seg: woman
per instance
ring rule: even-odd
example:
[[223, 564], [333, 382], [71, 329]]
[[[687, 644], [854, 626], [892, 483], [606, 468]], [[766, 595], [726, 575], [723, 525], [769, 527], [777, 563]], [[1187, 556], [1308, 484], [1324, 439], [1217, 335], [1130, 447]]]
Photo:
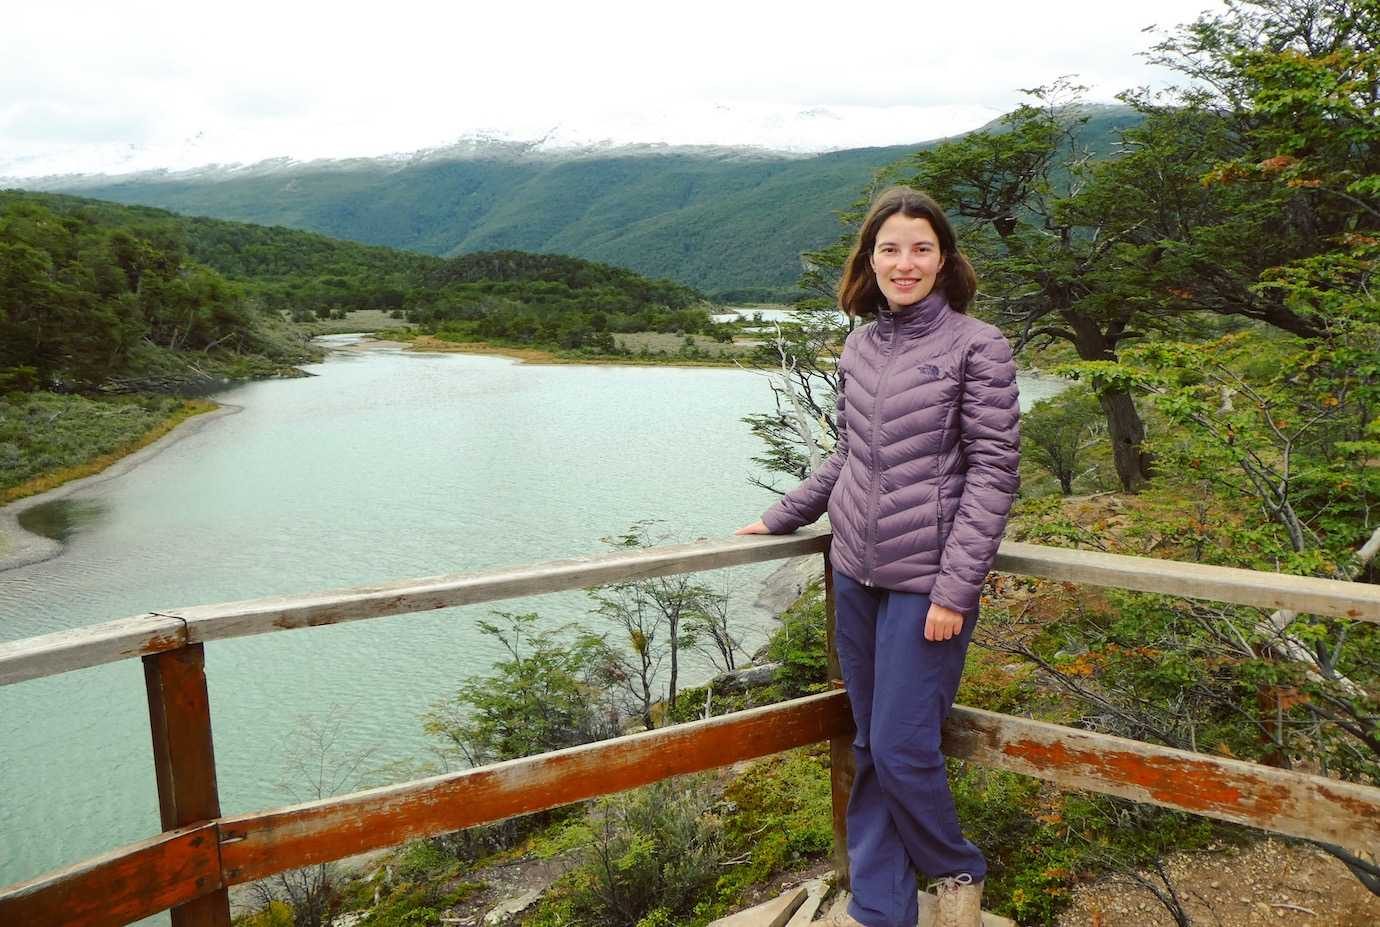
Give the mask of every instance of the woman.
[[918, 922], [915, 869], [939, 880], [938, 925], [979, 926], [985, 858], [960, 830], [940, 748], [940, 727], [952, 704], [977, 615], [981, 587], [995, 555], [1018, 484], [1018, 397], [1011, 349], [997, 328], [966, 315], [977, 281], [942, 210], [927, 194], [897, 186], [879, 195], [865, 219], [839, 285], [842, 310], [876, 319], [849, 334], [838, 367], [837, 443], [833, 455], [740, 534], [789, 533], [829, 512], [833, 535], [830, 559], [835, 581], [837, 647], [857, 729], [854, 744], [856, 773], [847, 815], [853, 898], [837, 927], [910, 927]]

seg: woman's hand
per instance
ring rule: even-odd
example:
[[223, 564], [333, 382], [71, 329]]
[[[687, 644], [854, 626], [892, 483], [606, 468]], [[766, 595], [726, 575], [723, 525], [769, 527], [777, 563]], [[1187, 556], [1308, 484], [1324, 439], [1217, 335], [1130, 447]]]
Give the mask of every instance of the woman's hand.
[[770, 534], [769, 528], [760, 520], [736, 530], [734, 535]]
[[927, 641], [946, 641], [960, 633], [962, 629], [964, 619], [961, 613], [936, 603], [931, 603], [927, 616], [924, 636]]

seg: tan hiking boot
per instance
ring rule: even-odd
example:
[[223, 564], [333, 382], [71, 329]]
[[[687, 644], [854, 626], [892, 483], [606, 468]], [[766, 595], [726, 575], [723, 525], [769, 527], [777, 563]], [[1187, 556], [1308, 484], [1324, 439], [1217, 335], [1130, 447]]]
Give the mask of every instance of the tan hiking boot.
[[940, 879], [931, 884], [930, 889], [938, 897], [933, 921], [926, 925], [922, 919], [922, 927], [982, 927], [982, 914], [981, 903], [983, 882], [973, 882], [971, 875], [965, 873], [957, 876]]

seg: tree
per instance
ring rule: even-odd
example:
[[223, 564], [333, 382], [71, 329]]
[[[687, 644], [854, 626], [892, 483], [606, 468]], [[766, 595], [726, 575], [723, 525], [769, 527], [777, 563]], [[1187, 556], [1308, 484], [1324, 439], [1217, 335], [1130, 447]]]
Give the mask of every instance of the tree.
[[[280, 791], [299, 802], [323, 799], [362, 787], [370, 751], [342, 753], [339, 742], [351, 716], [342, 706], [334, 706], [325, 717], [300, 716], [284, 742], [282, 776], [277, 784]], [[252, 884], [252, 890], [259, 908], [268, 909], [279, 899], [291, 905], [293, 927], [323, 927], [328, 924], [337, 904], [341, 879], [336, 863], [322, 863], [300, 869], [283, 872]]]
[[[1002, 119], [999, 130], [979, 131], [919, 152], [892, 171], [898, 181], [927, 191], [962, 220], [962, 240], [984, 282], [979, 302], [1013, 335], [1017, 352], [1031, 341], [1061, 339], [1071, 344], [1084, 361], [1114, 360], [1122, 343], [1169, 324], [1172, 320], [1142, 312], [1143, 305], [1103, 299], [1099, 276], [1102, 260], [1117, 239], [1104, 235], [1098, 218], [1070, 213], [1066, 205], [1085, 181], [1091, 156], [1079, 141], [1079, 129], [1087, 122], [1078, 105], [1079, 87], [1065, 80], [1029, 91], [1033, 99]], [[1130, 393], [1106, 387], [1096, 391], [1105, 416], [1118, 476], [1127, 491], [1138, 489], [1150, 476], [1150, 459], [1144, 448], [1144, 425]]]
[[560, 749], [605, 738], [616, 730], [616, 714], [599, 704], [609, 660], [602, 638], [582, 633], [571, 634], [570, 628], [540, 629], [538, 614], [495, 612], [499, 622], [480, 620], [480, 632], [497, 642], [509, 656], [495, 663], [492, 675], [469, 677], [454, 695], [436, 704], [424, 715], [424, 730], [440, 738], [471, 767]]
[[726, 588], [723, 593], [705, 596], [685, 618], [686, 638], [722, 672], [729, 672], [736, 669], [740, 658], [745, 658], [749, 656], [730, 619], [729, 597]]
[[[695, 644], [693, 629], [704, 625], [707, 618], [724, 610], [727, 596], [718, 594], [685, 574], [626, 581], [589, 592], [598, 612], [613, 623], [621, 631], [628, 651], [615, 651], [619, 672], [616, 680], [629, 695], [646, 728], [655, 727], [651, 709], [659, 694], [659, 676], [662, 665], [668, 661], [667, 707], [674, 712], [678, 694], [681, 647]], [[644, 521], [635, 524], [623, 535], [603, 540], [615, 548], [643, 548], [653, 545], [648, 532], [654, 522]]]
[[1058, 479], [1063, 495], [1071, 494], [1074, 479], [1080, 474], [1080, 460], [1102, 437], [1100, 425], [1101, 409], [1094, 395], [1085, 388], [1075, 386], [1064, 393], [1037, 403], [1022, 416], [1021, 432], [1023, 443], [1034, 452], [1030, 455]]
[[[838, 429], [835, 414], [839, 384], [837, 365], [847, 333], [851, 330], [852, 320], [841, 320], [837, 310], [810, 303], [797, 310], [795, 321], [776, 324], [774, 338], [763, 340], [745, 363], [766, 375], [776, 405], [771, 413], [755, 413], [742, 419], [768, 449], [754, 460], [770, 472], [785, 473], [798, 480], [807, 476], [837, 441]], [[770, 483], [753, 477], [753, 484], [776, 491]]]

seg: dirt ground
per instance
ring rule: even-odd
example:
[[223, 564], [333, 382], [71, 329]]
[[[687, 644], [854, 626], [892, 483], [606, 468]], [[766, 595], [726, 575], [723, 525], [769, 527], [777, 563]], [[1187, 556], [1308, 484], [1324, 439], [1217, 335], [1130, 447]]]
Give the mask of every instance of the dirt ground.
[[[1168, 859], [1168, 870], [1178, 892], [1184, 896], [1194, 927], [1260, 927], [1264, 925], [1297, 925], [1309, 927], [1380, 927], [1380, 898], [1367, 891], [1340, 862], [1318, 849], [1269, 839], [1239, 851], [1207, 854], [1180, 854]], [[1171, 916], [1147, 889], [1131, 884], [1104, 880], [1079, 888], [1072, 905], [1057, 922], [1062, 927], [1175, 927]]]

